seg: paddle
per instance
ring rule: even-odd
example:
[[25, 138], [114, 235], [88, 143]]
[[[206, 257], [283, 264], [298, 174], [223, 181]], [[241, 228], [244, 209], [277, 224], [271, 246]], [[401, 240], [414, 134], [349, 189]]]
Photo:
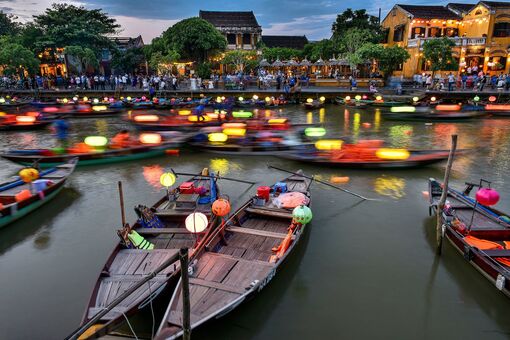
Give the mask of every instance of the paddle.
[[349, 190], [336, 186], [324, 181], [319, 180], [313, 177], [305, 176], [307, 175], [297, 173], [283, 169], [269, 165], [268, 166], [268, 167], [274, 169], [292, 174], [304, 177], [325, 185], [336, 189], [352, 195], [362, 199], [363, 200], [374, 201], [378, 200], [376, 199], [367, 198], [359, 194], [353, 192]]
[[[232, 178], [220, 176], [210, 176], [217, 179], [219, 179], [228, 180], [242, 183], [251, 184], [256, 184], [256, 182], [249, 181]], [[192, 176], [195, 178], [203, 178], [207, 179], [211, 177], [207, 176], [205, 176], [194, 174], [188, 173], [184, 173], [176, 172], [172, 169], [171, 168], [172, 173], [177, 176], [179, 175], [186, 176]]]

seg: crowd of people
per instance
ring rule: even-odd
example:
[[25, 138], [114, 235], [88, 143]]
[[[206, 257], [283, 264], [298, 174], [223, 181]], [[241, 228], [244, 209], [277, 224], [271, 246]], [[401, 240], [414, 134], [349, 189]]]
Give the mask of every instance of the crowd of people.
[[431, 73], [415, 74], [413, 77], [413, 88], [424, 88], [428, 90], [451, 91], [455, 90], [478, 91], [482, 91], [486, 89], [506, 91], [510, 90], [510, 74], [504, 74], [502, 71], [499, 75], [493, 74], [491, 75], [480, 71], [467, 70], [455, 76], [452, 72], [442, 74], [438, 72], [433, 77]]

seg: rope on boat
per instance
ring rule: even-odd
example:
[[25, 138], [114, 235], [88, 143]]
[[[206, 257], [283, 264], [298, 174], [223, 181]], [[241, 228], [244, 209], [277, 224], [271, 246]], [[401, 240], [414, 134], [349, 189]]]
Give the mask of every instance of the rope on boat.
[[132, 326], [124, 312], [122, 312], [123, 316], [124, 316], [129, 327], [133, 335], [136, 340], [140, 340], [139, 339], [134, 331], [133, 327]]

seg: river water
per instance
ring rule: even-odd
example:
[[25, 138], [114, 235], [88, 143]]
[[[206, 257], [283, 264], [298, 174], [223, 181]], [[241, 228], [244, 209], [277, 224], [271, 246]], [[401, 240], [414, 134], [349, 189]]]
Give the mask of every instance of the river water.
[[[257, 298], [247, 303], [222, 319], [206, 325], [191, 335], [198, 339], [434, 339], [438, 338], [469, 339], [502, 339], [510, 337], [509, 300], [469, 265], [448, 243], [439, 259], [435, 254], [434, 220], [428, 216], [427, 202], [423, 195], [429, 177], [442, 178], [445, 164], [410, 170], [346, 170], [312, 166], [271, 157], [234, 157], [182, 151], [180, 156], [168, 156], [140, 161], [77, 169], [60, 195], [54, 201], [0, 232], [0, 339], [61, 339], [78, 325], [98, 274], [117, 240], [116, 230], [121, 225], [116, 181], [123, 181], [126, 207], [154, 203], [164, 193], [159, 185], [159, 174], [170, 167], [185, 172], [197, 172], [207, 166], [223, 175], [270, 184], [286, 175], [266, 167], [267, 163], [293, 170], [301, 168], [308, 174], [327, 181], [332, 176], [350, 176], [350, 182], [344, 187], [379, 201], [364, 202], [337, 190], [314, 183], [312, 190], [314, 220], [302, 242], [286, 267]], [[459, 134], [459, 148], [478, 148], [457, 159], [453, 168], [452, 186], [462, 186], [465, 181], [491, 180], [502, 196], [498, 209], [510, 211], [510, 120], [492, 118], [460, 123], [389, 122], [372, 110], [349, 110], [331, 105], [320, 111], [308, 112], [299, 107], [285, 108], [282, 113], [299, 122], [324, 123], [331, 135], [385, 139], [391, 146], [418, 148], [449, 148], [451, 133]], [[92, 134], [113, 135], [128, 124], [118, 119], [72, 120], [73, 136], [76, 140]], [[0, 148], [52, 146], [49, 132], [0, 133]], [[238, 205], [254, 193], [255, 187], [245, 193], [246, 185], [224, 181], [221, 188]], [[11, 177], [20, 168], [14, 164], [0, 159], [0, 178]], [[152, 320], [134, 323], [135, 333], [140, 334], [151, 328]], [[128, 221], [135, 221], [134, 210], [127, 209]]]

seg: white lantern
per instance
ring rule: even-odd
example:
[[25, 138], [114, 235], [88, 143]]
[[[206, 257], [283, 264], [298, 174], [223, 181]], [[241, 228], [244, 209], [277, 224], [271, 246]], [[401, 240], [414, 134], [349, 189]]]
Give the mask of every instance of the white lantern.
[[185, 221], [185, 226], [187, 230], [193, 233], [198, 233], [202, 232], [207, 228], [208, 224], [208, 220], [205, 214], [201, 213], [193, 213], [189, 215], [188, 215]]

